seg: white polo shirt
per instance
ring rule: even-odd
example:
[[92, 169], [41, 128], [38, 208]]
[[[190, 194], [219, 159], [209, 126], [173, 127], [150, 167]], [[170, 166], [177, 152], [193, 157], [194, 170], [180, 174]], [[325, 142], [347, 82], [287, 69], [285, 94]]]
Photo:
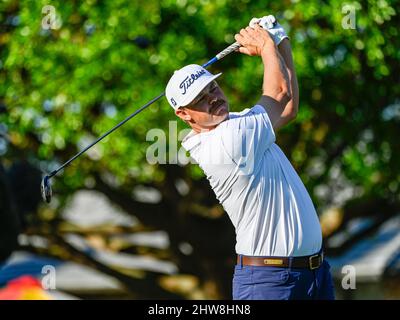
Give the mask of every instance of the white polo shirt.
[[229, 119], [223, 122], [213, 130], [197, 134], [193, 131], [188, 134], [182, 142], [183, 146], [204, 171], [217, 198], [228, 214], [235, 228], [236, 234], [236, 253], [251, 256], [301, 256], [314, 254], [320, 250], [322, 243], [322, 235], [319, 221], [311, 199], [300, 178], [282, 151], [275, 143], [275, 134], [267, 113], [262, 106], [257, 105], [238, 113], [230, 113]]

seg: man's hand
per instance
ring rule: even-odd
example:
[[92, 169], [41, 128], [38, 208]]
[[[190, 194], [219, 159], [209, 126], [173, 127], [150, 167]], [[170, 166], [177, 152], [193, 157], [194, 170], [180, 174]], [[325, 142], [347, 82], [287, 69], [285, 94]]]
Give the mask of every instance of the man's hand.
[[[299, 93], [297, 78], [294, 65], [290, 43], [285, 31], [277, 21], [274, 16], [270, 15], [260, 18], [253, 18], [250, 22], [249, 27], [256, 29], [260, 27], [268, 31], [278, 49], [281, 71], [286, 81], [286, 85], [282, 85], [281, 79], [276, 81], [281, 76], [279, 72], [271, 73], [271, 65], [277, 59], [273, 59], [274, 55], [266, 52], [262, 55], [264, 64], [264, 72], [263, 95], [259, 102], [267, 111], [275, 129], [278, 129], [296, 117], [298, 111]], [[276, 89], [280, 90], [280, 94], [277, 93]], [[277, 83], [272, 84], [273, 80]]]
[[252, 28], [247, 26], [246, 29], [241, 29], [240, 33], [235, 35], [235, 40], [242, 46], [239, 48], [239, 52], [252, 56], [261, 56], [264, 51], [275, 47], [274, 42], [269, 33], [264, 30], [264, 29], [257, 24]]

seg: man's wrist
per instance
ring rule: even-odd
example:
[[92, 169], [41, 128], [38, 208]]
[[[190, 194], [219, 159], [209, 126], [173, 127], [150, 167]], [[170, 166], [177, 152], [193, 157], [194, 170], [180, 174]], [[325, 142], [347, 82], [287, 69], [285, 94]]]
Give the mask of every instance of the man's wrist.
[[260, 56], [264, 58], [265, 57], [267, 57], [271, 55], [271, 53], [275, 53], [276, 49], [276, 47], [275, 43], [271, 40], [272, 41], [269, 41], [265, 44], [264, 45], [261, 49]]

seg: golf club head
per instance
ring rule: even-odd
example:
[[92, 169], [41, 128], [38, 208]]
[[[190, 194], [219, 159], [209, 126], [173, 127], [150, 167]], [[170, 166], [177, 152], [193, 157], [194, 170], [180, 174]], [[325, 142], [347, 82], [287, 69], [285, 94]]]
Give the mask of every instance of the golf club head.
[[41, 191], [42, 197], [45, 202], [50, 203], [51, 201], [52, 195], [52, 191], [51, 187], [50, 180], [49, 176], [46, 175], [42, 180], [41, 185]]

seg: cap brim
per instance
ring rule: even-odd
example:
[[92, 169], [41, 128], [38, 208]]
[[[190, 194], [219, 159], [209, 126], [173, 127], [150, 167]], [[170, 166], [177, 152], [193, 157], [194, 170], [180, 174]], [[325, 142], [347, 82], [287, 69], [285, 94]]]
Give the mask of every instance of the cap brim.
[[223, 74], [221, 73], [217, 73], [219, 74], [213, 75], [213, 76], [208, 78], [206, 82], [201, 83], [198, 87], [194, 88], [192, 92], [193, 92], [191, 97], [190, 97], [181, 103], [180, 107], [184, 107], [188, 105], [194, 100], [196, 99], [196, 98], [205, 87], [217, 78]]

